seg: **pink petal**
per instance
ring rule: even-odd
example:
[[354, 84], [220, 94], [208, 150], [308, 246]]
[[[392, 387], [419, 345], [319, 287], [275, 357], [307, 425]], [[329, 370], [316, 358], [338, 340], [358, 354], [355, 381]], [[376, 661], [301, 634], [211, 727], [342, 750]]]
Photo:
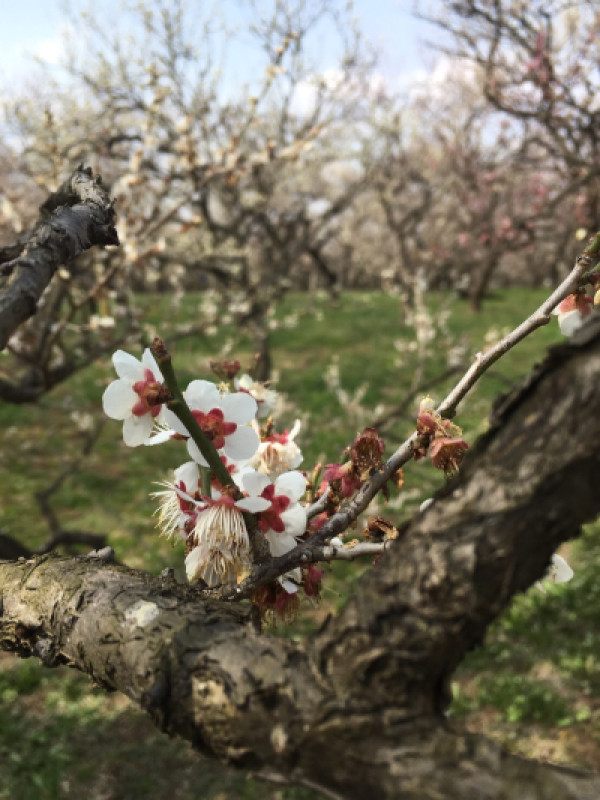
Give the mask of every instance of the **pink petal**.
[[153, 420], [152, 415], [148, 414], [140, 417], [132, 416], [124, 420], [123, 427], [123, 438], [126, 445], [132, 447], [143, 445], [150, 435], [153, 427]]
[[220, 400], [220, 406], [228, 422], [234, 422], [241, 425], [249, 422], [254, 419], [257, 409], [257, 404], [255, 399], [249, 394], [245, 392], [238, 392], [223, 396]]
[[306, 493], [306, 481], [303, 475], [298, 471], [293, 470], [282, 474], [275, 480], [275, 494], [288, 496], [292, 501], [296, 502]]
[[105, 414], [112, 419], [123, 420], [132, 415], [132, 408], [139, 399], [138, 394], [132, 389], [131, 385], [127, 380], [119, 379], [112, 382], [106, 389], [102, 398], [103, 409]]
[[259, 437], [255, 430], [248, 426], [243, 426], [238, 428], [235, 432], [227, 437], [225, 443], [223, 450], [228, 459], [236, 462], [249, 460], [256, 452], [260, 443]]
[[125, 379], [133, 383], [144, 378], [144, 368], [141, 362], [132, 355], [118, 349], [113, 355], [112, 361], [119, 378]]

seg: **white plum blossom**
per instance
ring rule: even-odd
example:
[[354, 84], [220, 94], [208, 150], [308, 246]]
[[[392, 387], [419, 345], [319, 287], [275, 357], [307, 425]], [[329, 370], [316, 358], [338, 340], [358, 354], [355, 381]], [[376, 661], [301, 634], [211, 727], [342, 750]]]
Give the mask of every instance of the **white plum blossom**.
[[245, 374], [233, 379], [236, 390], [248, 392], [256, 401], [258, 406], [257, 417], [261, 419], [268, 417], [274, 408], [277, 401], [277, 392], [269, 387], [264, 383], [255, 381], [249, 374]]
[[163, 406], [157, 403], [158, 396], [163, 384], [163, 377], [149, 348], [144, 351], [141, 361], [122, 350], [115, 352], [112, 358], [115, 369], [119, 378], [111, 383], [104, 392], [102, 400], [104, 412], [110, 418], [123, 421], [123, 438], [126, 445], [132, 447], [144, 444], [151, 434], [155, 420]]
[[271, 553], [275, 557], [281, 556], [293, 549], [297, 544], [297, 538], [303, 534], [307, 525], [307, 511], [299, 502], [306, 491], [306, 481], [302, 473], [295, 471], [289, 471], [279, 476], [274, 483], [269, 483], [260, 495], [271, 503], [269, 509], [262, 513], [259, 520], [259, 526], [267, 539]]
[[[246, 391], [222, 395], [217, 386], [209, 381], [201, 380], [193, 380], [184, 393], [185, 400], [203, 432], [218, 450], [222, 450], [226, 457], [232, 462], [246, 462], [255, 455], [259, 444], [259, 436], [251, 425], [256, 413], [257, 407], [256, 401]], [[175, 433], [188, 437], [190, 433], [176, 415], [167, 408], [164, 413], [164, 420]], [[195, 442], [190, 437], [187, 444], [189, 455], [200, 465], [209, 466]], [[158, 434], [161, 441], [168, 437], [164, 434]]]
[[260, 442], [255, 455], [250, 461], [250, 465], [273, 480], [283, 473], [296, 469], [301, 463], [303, 459], [302, 452], [294, 440], [298, 433], [301, 425], [300, 420], [297, 419], [291, 431], [286, 431], [282, 434], [273, 433]]
[[271, 505], [270, 501], [260, 495], [264, 488], [264, 477], [252, 470], [242, 474], [238, 479], [242, 489], [249, 495], [235, 501], [226, 488], [222, 493], [213, 489], [211, 499], [202, 497], [201, 501], [195, 504], [196, 515], [195, 524], [190, 534], [192, 547], [186, 559], [186, 573], [190, 582], [201, 579], [210, 587], [222, 584], [234, 584], [248, 567], [250, 546], [246, 524], [242, 512], [247, 511], [255, 514], [266, 511]]
[[[306, 491], [306, 481], [301, 472], [290, 471], [279, 476], [274, 483], [268, 483], [260, 495], [270, 501], [270, 508], [260, 515], [259, 526], [268, 542], [271, 555], [277, 557], [284, 555], [297, 546], [297, 538], [303, 534], [307, 526], [307, 511], [299, 502]], [[288, 594], [296, 593], [302, 580], [300, 567], [278, 577], [279, 583]]]

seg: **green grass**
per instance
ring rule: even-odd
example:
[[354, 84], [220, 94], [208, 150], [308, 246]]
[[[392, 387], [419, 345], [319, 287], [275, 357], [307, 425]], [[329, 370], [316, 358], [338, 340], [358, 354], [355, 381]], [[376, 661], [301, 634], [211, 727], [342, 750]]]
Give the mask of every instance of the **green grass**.
[[[107, 697], [82, 677], [64, 670], [49, 672], [36, 664], [5, 657], [0, 663], [0, 798], [144, 798], [148, 800], [163, 798], [281, 798], [297, 800], [315, 795], [293, 789], [275, 791], [200, 760], [184, 744], [168, 740], [120, 695]], [[559, 759], [600, 767], [600, 670], [596, 656], [600, 650], [600, 541], [593, 525], [568, 554], [577, 574], [571, 584], [551, 588], [546, 596], [535, 589], [518, 598], [491, 629], [486, 645], [471, 654], [457, 675], [451, 715], [462, 724], [487, 730], [520, 751], [538, 755], [538, 742], [560, 737]], [[337, 356], [343, 388], [351, 394], [366, 383], [362, 425], [369, 423], [369, 410], [381, 404], [390, 409], [405, 399], [417, 366], [410, 329], [403, 324], [397, 299], [379, 292], [345, 293], [335, 308], [322, 296], [288, 295], [279, 309], [271, 340], [278, 388], [289, 401], [279, 425], [289, 428], [297, 415], [304, 421], [299, 440], [307, 470], [317, 461], [336, 461], [359, 427], [357, 419], [349, 419], [322, 376]], [[53, 501], [64, 525], [106, 534], [121, 561], [156, 573], [170, 565], [181, 571], [183, 553], [157, 536], [152, 515], [155, 505], [148, 493], [188, 456], [179, 443], [132, 450], [123, 446], [119, 422], [108, 421], [91, 456], [67, 479]], [[0, 464], [0, 529], [34, 547], [49, 535], [33, 499], [72, 458], [83, 440], [71, 416], [75, 411], [100, 419], [102, 391], [114, 375], [109, 359], [85, 370], [32, 406], [0, 406], [3, 451], [11, 455]], [[472, 355], [492, 330], [511, 329], [544, 299], [544, 292], [509, 290], [494, 293], [479, 316], [470, 314], [463, 302], [440, 296], [429, 298], [435, 320], [449, 312], [444, 328], [429, 346], [422, 366], [424, 379], [432, 379], [444, 368], [446, 344], [461, 341]], [[550, 344], [562, 340], [554, 323], [534, 333], [492, 368], [464, 402], [456, 419], [471, 443], [485, 428], [493, 399], [529, 371]], [[179, 340], [171, 350], [183, 385], [194, 377], [212, 378], [207, 364], [230, 342], [232, 355], [249, 364], [253, 344], [230, 327], [209, 338]], [[326, 573], [321, 607], [309, 608], [291, 629], [278, 628], [277, 633], [299, 638], [343, 603], [366, 564], [337, 564]], [[425, 462], [407, 465], [405, 489], [383, 513], [399, 523], [443, 482], [443, 476]], [[187, 295], [175, 316], [168, 298], [147, 298], [148, 320], [169, 343], [169, 329], [159, 326], [163, 316], [173, 323], [190, 321], [196, 312], [197, 298]], [[413, 430], [419, 397], [413, 397], [408, 414], [393, 421], [384, 432], [389, 453]], [[299, 315], [296, 327], [285, 327], [292, 313]], [[434, 389], [438, 401], [449, 384]], [[579, 747], [584, 737], [593, 747]]]

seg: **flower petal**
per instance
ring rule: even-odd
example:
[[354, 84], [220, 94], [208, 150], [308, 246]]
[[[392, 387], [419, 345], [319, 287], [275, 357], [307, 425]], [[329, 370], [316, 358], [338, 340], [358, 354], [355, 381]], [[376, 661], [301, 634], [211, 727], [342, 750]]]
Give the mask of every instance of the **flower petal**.
[[166, 442], [171, 438], [174, 432], [171, 430], [161, 430], [153, 434], [144, 444], [147, 446], [151, 446]]
[[585, 318], [577, 309], [558, 314], [558, 321], [560, 329], [564, 336], [571, 336], [583, 325]]
[[551, 565], [546, 576], [546, 579], [553, 583], [562, 583], [570, 581], [573, 577], [574, 573], [572, 569], [562, 557], [556, 554], [552, 554]]
[[141, 362], [132, 355], [122, 350], [119, 350], [114, 353], [112, 358], [113, 364], [119, 378], [125, 379], [132, 383], [144, 378], [144, 368]]
[[434, 502], [434, 498], [433, 497], [429, 497], [421, 503], [419, 507], [419, 511], [420, 513], [424, 513]]
[[221, 396], [217, 387], [214, 383], [204, 380], [194, 380], [188, 386], [184, 393], [185, 400], [191, 408], [206, 413], [215, 408], [220, 407], [220, 402]]
[[186, 574], [189, 582], [193, 581], [198, 577], [199, 569], [205, 558], [205, 552], [203, 547], [195, 547], [190, 551], [185, 560]]
[[269, 479], [267, 476], [252, 469], [248, 469], [241, 472], [239, 480], [242, 489], [252, 496], [259, 496], [270, 483]]
[[185, 463], [176, 469], [174, 471], [175, 479], [175, 483], [183, 482], [186, 488], [187, 492], [193, 494], [197, 491], [199, 479], [199, 472], [198, 465], [193, 461]]
[[290, 536], [285, 533], [277, 533], [273, 531], [266, 531], [265, 536], [268, 542], [271, 554], [275, 557], [278, 557], [284, 555], [296, 547], [297, 543], [293, 536]]
[[232, 434], [226, 437], [225, 443], [223, 451], [227, 458], [237, 462], [249, 460], [257, 451], [260, 441], [259, 437], [255, 430], [247, 425], [240, 427]]
[[299, 432], [301, 427], [301, 423], [300, 419], [296, 419], [294, 424], [288, 435], [288, 441], [293, 441]]
[[157, 381], [161, 382], [165, 381], [156, 361], [149, 348], [146, 348], [143, 354], [142, 359], [142, 365], [151, 371]]
[[275, 481], [275, 494], [288, 496], [292, 501], [296, 502], [306, 493], [306, 479], [299, 471], [293, 470], [281, 474]]
[[161, 411], [163, 415], [163, 422], [173, 431], [184, 436], [189, 436], [187, 429], [177, 416], [169, 409], [164, 407]]
[[139, 398], [129, 382], [123, 379], [119, 379], [112, 382], [106, 389], [102, 398], [103, 409], [105, 414], [112, 419], [123, 420], [132, 414], [133, 406], [138, 402]]
[[251, 496], [253, 497], [242, 498], [235, 503], [236, 507], [252, 513], [258, 513], [266, 510], [271, 506], [271, 502], [265, 499], [266, 498]]
[[190, 438], [187, 443], [187, 449], [190, 456], [195, 462], [204, 467], [208, 467], [209, 465], [199, 449], [195, 442]]
[[249, 394], [245, 392], [237, 392], [222, 397], [220, 401], [220, 406], [224, 414], [227, 421], [239, 424], [245, 424], [254, 419], [257, 409], [257, 404], [255, 399]]
[[299, 536], [303, 534], [306, 528], [307, 522], [307, 517], [306, 510], [298, 504], [293, 504], [280, 515], [281, 519], [285, 526], [285, 533], [294, 536]]
[[149, 413], [141, 417], [131, 416], [124, 420], [123, 425], [123, 438], [126, 445], [132, 447], [143, 445], [150, 436], [153, 428], [153, 419]]

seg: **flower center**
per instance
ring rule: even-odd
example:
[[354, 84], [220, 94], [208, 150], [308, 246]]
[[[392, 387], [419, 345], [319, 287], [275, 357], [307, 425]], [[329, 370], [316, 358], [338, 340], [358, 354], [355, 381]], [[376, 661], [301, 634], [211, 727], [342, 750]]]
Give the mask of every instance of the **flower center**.
[[132, 412], [135, 416], [142, 416], [148, 413], [155, 417], [159, 414], [161, 407], [160, 397], [163, 387], [162, 383], [158, 382], [151, 371], [147, 367], [144, 371], [144, 379], [133, 384], [133, 390], [138, 394], [139, 399], [133, 407]]
[[222, 410], [215, 408], [206, 413], [196, 410], [192, 412], [199, 426], [207, 437], [217, 449], [224, 447], [225, 443], [225, 437], [230, 435], [235, 432], [237, 428], [237, 424], [232, 422], [225, 422]]
[[289, 442], [289, 431], [287, 430], [282, 433], [283, 434], [273, 433], [267, 437], [266, 437], [265, 441], [267, 441], [282, 445], [287, 445]]
[[275, 496], [275, 486], [272, 484], [265, 488], [261, 495], [262, 497], [271, 502], [271, 507], [265, 511], [260, 513], [259, 526], [264, 533], [270, 529], [276, 532], [285, 532], [285, 525], [280, 515], [290, 506], [290, 498], [284, 495]]

